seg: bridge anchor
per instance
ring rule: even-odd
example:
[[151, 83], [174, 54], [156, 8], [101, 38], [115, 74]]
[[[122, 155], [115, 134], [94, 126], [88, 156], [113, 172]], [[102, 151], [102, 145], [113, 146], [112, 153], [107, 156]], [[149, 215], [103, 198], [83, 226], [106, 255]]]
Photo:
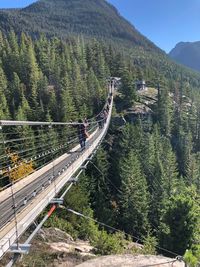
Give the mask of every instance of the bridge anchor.
[[64, 200], [63, 198], [53, 198], [50, 202], [51, 204], [55, 204], [62, 205]]
[[31, 246], [31, 244], [18, 244], [14, 243], [10, 248], [9, 250], [11, 253], [18, 254], [28, 254]]

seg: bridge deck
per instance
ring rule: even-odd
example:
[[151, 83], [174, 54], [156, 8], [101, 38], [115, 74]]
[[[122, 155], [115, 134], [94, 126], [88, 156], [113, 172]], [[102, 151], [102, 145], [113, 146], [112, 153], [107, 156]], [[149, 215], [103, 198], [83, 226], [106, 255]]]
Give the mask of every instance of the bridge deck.
[[[9, 188], [0, 193], [0, 208], [1, 212], [0, 217], [0, 257], [8, 250], [13, 243], [15, 243], [17, 238], [23, 234], [30, 225], [52, 200], [69, 180], [86, 161], [97, 149], [108, 129], [111, 116], [113, 99], [112, 101], [107, 121], [103, 129], [96, 130], [88, 139], [86, 148], [83, 152], [78, 145], [70, 151], [71, 153], [65, 154], [29, 176], [15, 184], [13, 188], [15, 199], [17, 213], [16, 217], [17, 221], [17, 232], [16, 230], [16, 226], [14, 218], [14, 214], [13, 203], [11, 193], [11, 189]], [[50, 182], [50, 178], [52, 178], [54, 173], [54, 179]]]

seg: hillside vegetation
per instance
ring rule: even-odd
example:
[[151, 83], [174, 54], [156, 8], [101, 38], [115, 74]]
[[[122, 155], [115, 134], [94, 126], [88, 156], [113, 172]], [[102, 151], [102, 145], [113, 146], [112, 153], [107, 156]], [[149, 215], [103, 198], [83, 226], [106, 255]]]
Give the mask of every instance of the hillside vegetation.
[[[187, 249], [191, 249], [189, 256], [199, 258], [199, 215], [197, 211], [199, 207], [200, 181], [200, 155], [200, 101], [199, 92], [194, 88], [199, 84], [193, 79], [189, 80], [174, 73], [171, 79], [160, 78], [159, 83], [157, 100], [152, 108], [153, 113], [150, 121], [141, 120], [139, 116], [135, 118], [134, 124], [127, 122], [126, 126], [122, 127], [111, 125], [107, 141], [99, 151], [94, 162], [96, 169], [92, 164], [85, 176], [81, 178], [81, 182], [70, 191], [66, 198], [65, 205], [82, 213], [123, 231], [134, 241], [138, 239], [148, 247], [152, 253], [158, 252], [170, 256], [175, 256], [171, 252], [167, 253], [161, 249], [157, 249], [156, 244], [177, 254], [183, 255]], [[136, 93], [134, 81], [139, 78], [143, 70], [141, 66], [130, 64], [123, 55], [117, 54], [115, 50], [96, 41], [89, 42], [85, 44], [73, 39], [67, 43], [55, 38], [49, 40], [43, 37], [34, 42], [30, 37], [23, 34], [19, 41], [12, 31], [7, 37], [1, 36], [0, 56], [1, 60], [1, 82], [0, 86], [1, 98], [0, 113], [2, 119], [67, 121], [95, 114], [102, 108], [106, 94], [106, 76], [120, 76], [122, 80], [122, 85], [116, 98], [116, 112], [120, 114], [134, 106], [135, 102], [140, 100], [140, 96]], [[96, 248], [98, 254], [107, 254], [121, 252], [125, 241], [125, 236], [117, 233], [113, 236], [107, 228], [98, 227], [98, 225], [83, 218], [78, 218], [63, 211], [59, 211], [48, 223], [49, 226], [56, 226], [70, 233], [75, 237], [89, 240]], [[157, 79], [149, 68], [149, 80]], [[27, 135], [32, 136], [32, 132], [27, 129]], [[34, 151], [34, 142], [31, 147]]]
[[[103, 0], [84, 1], [76, 0], [50, 1], [42, 0], [22, 10], [7, 10], [1, 11], [0, 25], [3, 32], [0, 37], [0, 119], [51, 121], [67, 121], [95, 115], [101, 110], [106, 96], [107, 78], [111, 76], [121, 77], [122, 84], [115, 99], [115, 105], [113, 116], [125, 115], [127, 110], [132, 110], [137, 102], [143, 102], [142, 97], [136, 92], [135, 81], [145, 79], [148, 85], [158, 92], [156, 99], [151, 107], [152, 115], [147, 119], [139, 114], [124, 125], [117, 126], [113, 120], [106, 140], [99, 150], [93, 163], [65, 198], [66, 206], [117, 229], [122, 232], [114, 231], [91, 220], [60, 210], [47, 222], [47, 226], [56, 226], [69, 233], [75, 238], [88, 239], [96, 249], [96, 254], [104, 255], [124, 252], [124, 242], [139, 240], [145, 247], [144, 253], [161, 253], [169, 256], [184, 255], [191, 266], [196, 266], [200, 256], [200, 218], [199, 214], [200, 196], [200, 75], [170, 61], [164, 53], [136, 31], [131, 25], [120, 17], [115, 9]], [[26, 136], [33, 137], [34, 133], [27, 128]], [[34, 142], [29, 145], [36, 154]], [[45, 132], [42, 140], [47, 140], [48, 136]], [[101, 27], [104, 20], [106, 33]], [[114, 45], [115, 38], [121, 41]], [[17, 32], [7, 31], [12, 28]], [[27, 32], [21, 34], [21, 30]]]
[[141, 71], [139, 77], [147, 79], [151, 71], [153, 79], [149, 80], [153, 82], [162, 75], [170, 79], [174, 77], [176, 79], [178, 75], [186, 76], [186, 79], [190, 79], [194, 80], [193, 86], [199, 83], [200, 75], [186, 68], [173, 63], [162, 50], [157, 47], [149, 40], [140, 33], [127, 21], [120, 15], [116, 8], [104, 0], [88, 0], [84, 1], [80, 0], [40, 0], [25, 8], [21, 9], [14, 9], [0, 10], [0, 30], [6, 34], [13, 29], [18, 36], [23, 32], [37, 40], [42, 33], [49, 38], [56, 36], [66, 40], [78, 36], [86, 41], [96, 38], [100, 41], [112, 46], [116, 52], [122, 53], [126, 59], [135, 65], [139, 65]]
[[83, 36], [104, 38], [110, 40], [121, 40], [121, 42], [131, 45], [135, 45], [140, 46], [146, 49], [153, 50], [161, 52], [161, 50], [143, 36], [127, 21], [119, 15], [118, 11], [104, 0], [84, 0], [86, 1], [78, 0], [41, 0], [23, 9], [11, 10], [1, 10], [0, 23], [0, 28], [3, 32], [7, 32], [8, 29], [14, 29], [17, 33], [26, 32], [33, 36], [37, 36], [43, 32], [49, 36], [54, 36], [54, 35], [66, 38], [72, 35], [79, 35], [83, 34]]

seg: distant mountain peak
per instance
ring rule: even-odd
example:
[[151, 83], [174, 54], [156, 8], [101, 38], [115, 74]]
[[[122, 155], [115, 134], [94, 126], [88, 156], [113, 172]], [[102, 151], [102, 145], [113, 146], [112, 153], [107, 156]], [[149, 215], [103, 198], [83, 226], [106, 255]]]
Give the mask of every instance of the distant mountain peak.
[[175, 47], [170, 51], [169, 56], [173, 59], [179, 63], [180, 63], [195, 70], [200, 71], [200, 41], [195, 41], [197, 42], [181, 42], [177, 43]]

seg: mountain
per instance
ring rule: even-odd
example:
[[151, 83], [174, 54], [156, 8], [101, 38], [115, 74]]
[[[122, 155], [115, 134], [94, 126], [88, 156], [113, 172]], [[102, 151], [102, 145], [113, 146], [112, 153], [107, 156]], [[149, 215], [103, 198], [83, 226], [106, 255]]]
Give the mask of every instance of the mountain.
[[[175, 63], [163, 52], [141, 34], [130, 24], [119, 15], [116, 9], [103, 0], [42, 0], [24, 9], [0, 10], [0, 27], [5, 34], [0, 34], [0, 119], [43, 121], [76, 121], [80, 118], [94, 118], [104, 106], [106, 95], [107, 77], [121, 77], [121, 85], [115, 98], [115, 110], [112, 117], [123, 121], [119, 126], [113, 119], [106, 141], [93, 160], [94, 167], [90, 166], [65, 199], [65, 206], [90, 216], [79, 217], [74, 214], [58, 211], [48, 220], [47, 225], [65, 230], [77, 239], [90, 240], [97, 254], [122, 254], [126, 252], [127, 241], [123, 233], [144, 244], [145, 254], [164, 253], [168, 256], [183, 255], [186, 249], [191, 262], [200, 262], [198, 250], [200, 216], [196, 211], [199, 207], [200, 179], [200, 118], [199, 114], [200, 104], [200, 73]], [[42, 127], [8, 129], [4, 127], [0, 135], [1, 170], [0, 187], [6, 187], [12, 180], [18, 180], [21, 168], [27, 164], [37, 168], [68, 152], [77, 133], [75, 129], [58, 126], [47, 129]], [[44, 260], [34, 253], [35, 265], [51, 265], [46, 260], [54, 260], [53, 254], [48, 256], [45, 248], [40, 251], [44, 256]], [[145, 79], [148, 89], [137, 94], [135, 82]], [[114, 229], [118, 228], [121, 233], [112, 233], [99, 226], [97, 222], [102, 222]], [[8, 175], [5, 157], [7, 151], [12, 172]], [[30, 35], [23, 34], [21, 38], [9, 29], [14, 29], [18, 34], [24, 31]], [[45, 151], [50, 151], [49, 155], [39, 157]], [[62, 38], [46, 38], [51, 36], [57, 36]], [[133, 251], [141, 253], [141, 248]], [[42, 32], [41, 38], [36, 38]], [[66, 146], [66, 140], [71, 141]], [[129, 247], [132, 253], [134, 247]]]
[[[189, 69], [174, 63], [167, 55], [164, 51], [159, 48], [139, 32], [136, 28], [120, 15], [116, 8], [110, 4], [105, 0], [40, 0], [22, 9], [0, 9], [0, 31], [7, 36], [12, 29], [19, 35], [23, 32], [29, 35], [35, 40], [42, 34], [50, 38], [55, 36], [65, 41], [77, 36], [82, 37], [87, 41], [95, 38], [107, 47], [111, 46], [119, 56], [117, 61], [122, 65], [122, 55], [136, 67], [136, 75], [141, 79], [149, 80], [151, 84], [155, 86], [159, 77], [164, 77], [167, 79], [182, 77], [186, 81], [189, 77], [191, 86], [197, 86], [196, 81], [200, 82], [200, 75]], [[118, 72], [114, 74], [120, 75]]]
[[180, 63], [195, 70], [200, 71], [200, 41], [196, 42], [181, 42], [176, 45], [175, 48], [172, 49], [169, 54], [170, 57], [179, 63]]
[[11, 29], [13, 29], [19, 33], [23, 31], [32, 35], [33, 36], [37, 36], [41, 33], [45, 33], [49, 36], [67, 37], [73, 35], [78, 35], [82, 34], [89, 37], [94, 37], [122, 42], [128, 45], [134, 45], [141, 46], [147, 50], [162, 51], [154, 45], [154, 44], [141, 34], [127, 21], [122, 17], [121, 17], [116, 8], [104, 0], [40, 0], [23, 9], [4, 10], [0, 10], [0, 30], [6, 32]]

